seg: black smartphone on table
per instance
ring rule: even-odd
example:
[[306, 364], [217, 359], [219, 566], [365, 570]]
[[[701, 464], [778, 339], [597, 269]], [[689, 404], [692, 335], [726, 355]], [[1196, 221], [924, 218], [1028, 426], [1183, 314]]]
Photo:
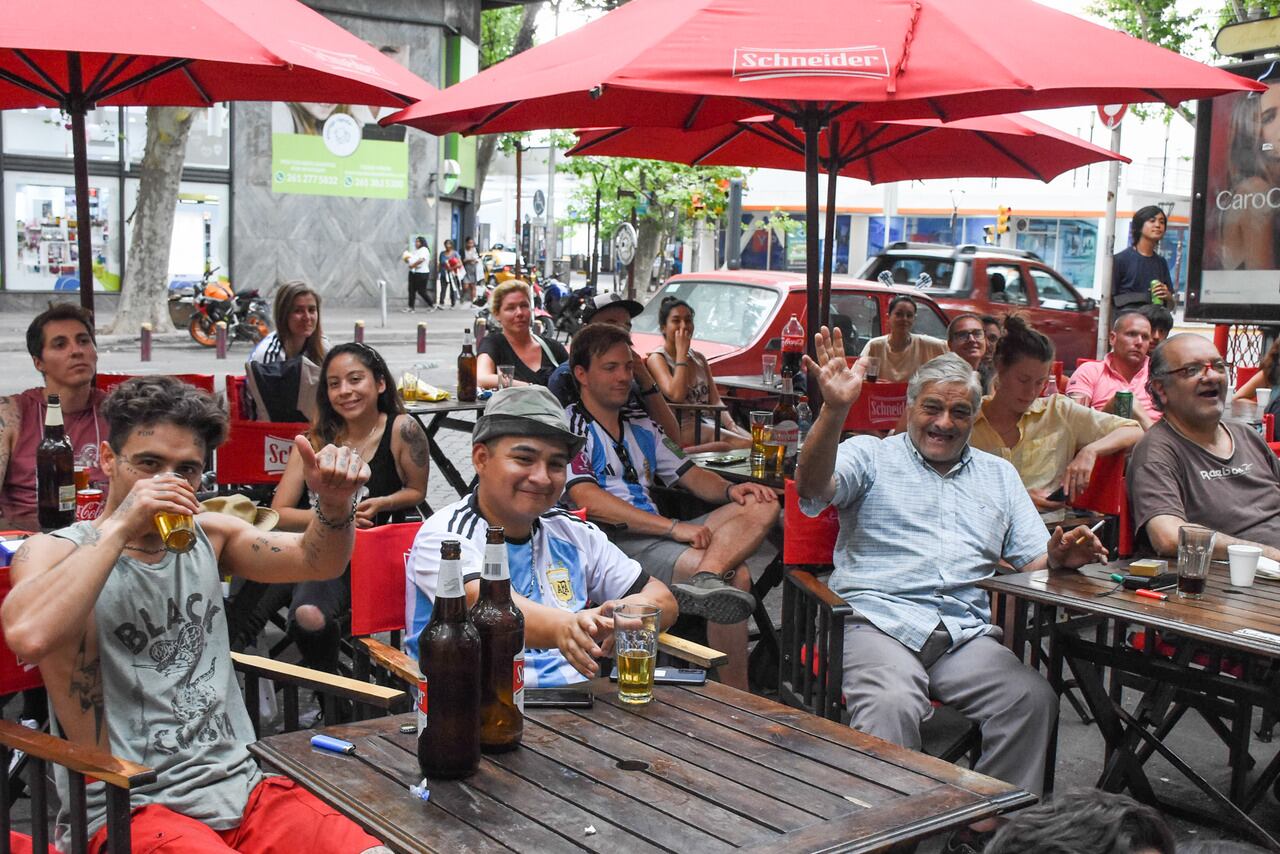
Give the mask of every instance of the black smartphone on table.
[[[703, 685], [706, 681], [706, 670], [695, 668], [657, 667], [654, 671], [654, 684]], [[619, 675], [616, 664], [610, 675], [611, 681], [618, 682]]]
[[587, 690], [571, 688], [526, 688], [524, 694], [524, 708], [592, 708], [595, 697]]

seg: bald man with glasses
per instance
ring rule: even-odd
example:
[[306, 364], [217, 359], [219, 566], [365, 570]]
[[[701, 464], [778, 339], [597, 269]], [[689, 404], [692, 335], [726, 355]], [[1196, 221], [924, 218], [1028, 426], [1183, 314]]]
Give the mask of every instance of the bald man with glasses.
[[1209, 338], [1191, 333], [1171, 336], [1152, 353], [1147, 385], [1152, 402], [1165, 415], [1135, 447], [1127, 475], [1136, 529], [1158, 555], [1173, 556], [1177, 553], [1179, 528], [1187, 524], [1203, 525], [1216, 531], [1214, 558], [1226, 560], [1228, 544], [1261, 545], [1266, 556], [1280, 561], [1280, 461], [1250, 424], [1224, 419], [1228, 388], [1227, 366]]

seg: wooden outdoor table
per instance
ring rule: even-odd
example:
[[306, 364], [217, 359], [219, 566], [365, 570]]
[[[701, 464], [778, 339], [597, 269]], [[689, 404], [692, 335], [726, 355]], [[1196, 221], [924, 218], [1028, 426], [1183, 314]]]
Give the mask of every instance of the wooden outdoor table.
[[[1202, 600], [1181, 599], [1173, 589], [1165, 602], [1153, 600], [1122, 590], [1099, 597], [1115, 584], [1073, 571], [1017, 573], [989, 578], [980, 585], [997, 596], [995, 623], [1004, 625], [1006, 602], [1014, 603], [1015, 653], [1022, 655], [1029, 639], [1025, 630], [1030, 625], [1030, 663], [1038, 667], [1043, 657], [1040, 638], [1047, 636], [1049, 680], [1060, 693], [1064, 684], [1063, 665], [1069, 666], [1106, 742], [1108, 758], [1097, 786], [1113, 792], [1128, 788], [1138, 797], [1165, 810], [1247, 831], [1272, 850], [1280, 851], [1280, 843], [1246, 815], [1280, 776], [1280, 754], [1248, 785], [1249, 745], [1254, 708], [1280, 715], [1280, 583], [1258, 579], [1251, 588], [1232, 587], [1225, 563], [1214, 562]], [[1218, 791], [1163, 742], [1188, 709], [1202, 711], [1229, 748], [1232, 778], [1228, 795]], [[1158, 799], [1142, 767], [1147, 759], [1157, 751], [1216, 804], [1212, 815]], [[1123, 685], [1140, 688], [1141, 699], [1132, 715], [1119, 704]], [[1103, 685], [1103, 669], [1110, 668], [1111, 685]], [[1240, 665], [1240, 673], [1222, 672], [1233, 662]], [[1264, 638], [1242, 634], [1242, 629], [1264, 632]], [[1125, 561], [1107, 567], [1122, 570]]]
[[[734, 452], [709, 452], [687, 455], [699, 466], [717, 474], [733, 483], [751, 482], [767, 486], [781, 497], [784, 490], [784, 478], [771, 468], [768, 472], [764, 477], [752, 475], [748, 451], [736, 451]], [[722, 459], [731, 456], [741, 460], [731, 463], [715, 463], [710, 461]]]
[[405, 408], [407, 413], [416, 419], [423, 428], [429, 442], [430, 455], [436, 466], [460, 497], [467, 495], [472, 488], [462, 477], [447, 455], [434, 439], [440, 429], [449, 429], [470, 434], [475, 426], [474, 422], [452, 417], [455, 413], [468, 412], [483, 412], [487, 404], [486, 399], [468, 403], [451, 398], [441, 402], [405, 402]]
[[548, 852], [725, 852], [739, 848], [754, 852], [881, 851], [1035, 802], [1034, 796], [1005, 783], [899, 747], [807, 713], [715, 683], [697, 687], [656, 686], [654, 702], [638, 708], [618, 703], [615, 686], [603, 679], [590, 683], [597, 699], [592, 709], [538, 709], [527, 712], [523, 745], [510, 753], [487, 755], [476, 774], [461, 781], [430, 781], [426, 804], [407, 792], [420, 780], [415, 735], [398, 731], [413, 715], [383, 718], [323, 730], [357, 744], [354, 756], [311, 749], [307, 731], [270, 737], [250, 747], [265, 764], [279, 769], [400, 852], [513, 851]]

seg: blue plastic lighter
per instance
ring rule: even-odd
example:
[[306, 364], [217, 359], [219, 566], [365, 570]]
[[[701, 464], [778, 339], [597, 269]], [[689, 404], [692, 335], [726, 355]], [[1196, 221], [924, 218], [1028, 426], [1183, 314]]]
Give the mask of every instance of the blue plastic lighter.
[[321, 734], [313, 735], [310, 742], [313, 747], [327, 751], [345, 754], [354, 754], [356, 748], [353, 743]]

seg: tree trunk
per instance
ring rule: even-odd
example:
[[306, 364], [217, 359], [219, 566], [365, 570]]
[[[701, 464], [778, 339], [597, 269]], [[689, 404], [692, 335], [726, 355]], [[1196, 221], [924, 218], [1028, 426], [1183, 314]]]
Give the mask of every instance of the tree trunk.
[[[477, 207], [481, 202], [483, 186], [497, 148], [498, 134], [480, 136], [477, 149], [475, 188], [475, 196]], [[536, 17], [543, 7], [543, 1], [524, 6], [521, 25], [510, 56], [514, 56], [532, 47], [534, 35]]]
[[637, 297], [643, 301], [642, 292], [648, 293], [652, 276], [653, 262], [660, 249], [662, 234], [660, 224], [648, 216], [639, 219], [637, 225], [637, 243], [635, 261]]
[[173, 331], [167, 308], [168, 267], [175, 213], [187, 140], [195, 111], [191, 108], [149, 107], [147, 111], [147, 141], [139, 176], [139, 186], [133, 217], [133, 227], [119, 307], [109, 332], [118, 334], [136, 332], [142, 323], [149, 322], [155, 331]]

